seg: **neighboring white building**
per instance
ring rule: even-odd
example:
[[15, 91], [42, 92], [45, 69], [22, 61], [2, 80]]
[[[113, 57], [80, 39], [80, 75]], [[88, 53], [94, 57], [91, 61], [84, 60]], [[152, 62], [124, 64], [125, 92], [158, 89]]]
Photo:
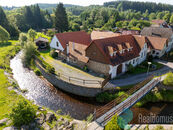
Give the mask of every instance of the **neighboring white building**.
[[58, 39], [59, 38], [55, 35], [52, 40], [50, 44], [50, 47], [54, 49], [61, 50], [59, 51], [64, 51], [64, 50], [66, 46], [62, 45]]
[[167, 38], [168, 40], [168, 46], [166, 48], [166, 52], [170, 51], [171, 49], [172, 47], [173, 49], [173, 32], [171, 28], [167, 28], [155, 27], [146, 27], [141, 31], [141, 35], [144, 36], [149, 36], [163, 38]]
[[91, 41], [90, 34], [87, 33], [83, 31], [79, 31], [75, 32], [71, 32], [59, 33], [55, 34], [50, 44], [50, 47], [57, 50], [57, 51], [61, 51], [62, 52], [66, 49], [67, 45], [69, 42], [80, 43], [86, 45], [90, 44]]

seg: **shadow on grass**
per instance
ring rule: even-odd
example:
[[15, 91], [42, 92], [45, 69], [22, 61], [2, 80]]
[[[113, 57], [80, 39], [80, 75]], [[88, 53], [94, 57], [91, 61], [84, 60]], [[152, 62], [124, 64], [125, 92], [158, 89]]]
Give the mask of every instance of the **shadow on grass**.
[[12, 43], [10, 42], [5, 42], [7, 43], [0, 42], [0, 47], [6, 47], [12, 45]]
[[50, 48], [45, 49], [39, 50], [41, 54], [42, 53], [45, 54], [50, 53]]

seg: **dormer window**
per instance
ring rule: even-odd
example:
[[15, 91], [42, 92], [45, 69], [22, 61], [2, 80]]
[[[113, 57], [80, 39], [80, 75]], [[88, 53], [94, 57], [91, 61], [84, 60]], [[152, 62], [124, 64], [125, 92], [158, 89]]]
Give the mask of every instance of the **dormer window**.
[[73, 41], [72, 46], [73, 52], [75, 49], [75, 43]]
[[131, 47], [130, 46], [129, 51], [132, 51], [133, 47]]
[[130, 51], [131, 45], [130, 47], [130, 43], [126, 42], [125, 44], [127, 48], [128, 51]]
[[113, 54], [113, 56], [116, 56], [117, 51], [114, 51]]
[[114, 51], [112, 46], [108, 46], [109, 55], [112, 57], [114, 55]]

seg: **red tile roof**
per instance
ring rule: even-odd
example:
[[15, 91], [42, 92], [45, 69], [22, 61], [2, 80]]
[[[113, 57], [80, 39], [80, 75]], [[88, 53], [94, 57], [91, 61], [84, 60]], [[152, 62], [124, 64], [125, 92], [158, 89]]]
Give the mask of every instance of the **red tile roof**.
[[89, 45], [91, 41], [91, 39], [90, 34], [87, 33], [83, 31], [79, 31], [75, 32], [71, 32], [59, 33], [55, 34], [59, 41], [65, 50], [66, 46], [66, 45], [69, 41], [85, 45]]
[[135, 40], [136, 40], [142, 50], [143, 46], [144, 48], [145, 43], [147, 43], [146, 38], [145, 36], [138, 35], [134, 35]]
[[69, 42], [69, 56], [73, 58], [74, 59], [76, 59], [85, 63], [87, 63], [89, 59], [85, 56], [85, 49], [89, 46], [85, 45], [82, 44]]
[[[107, 63], [113, 65], [117, 65], [122, 63], [128, 61], [137, 57], [139, 57], [139, 53], [141, 49], [140, 48], [138, 44], [135, 40], [133, 36], [131, 35], [121, 35], [123, 36], [119, 36], [110, 38], [101, 39], [92, 41], [93, 42], [89, 45], [94, 44], [95, 44], [100, 51], [103, 55]], [[115, 56], [110, 56], [110, 51], [109, 53], [110, 47], [112, 47], [114, 51], [118, 51], [117, 52]], [[125, 52], [121, 54], [119, 49], [120, 47], [120, 45], [122, 49], [125, 49]], [[129, 48], [129, 45], [132, 47], [133, 47], [131, 51], [128, 51], [127, 48]], [[127, 43], [130, 44], [127, 46]], [[90, 46], [86, 49], [87, 52], [87, 50]]]
[[163, 50], [165, 45], [166, 43], [167, 45], [168, 39], [166, 38], [152, 37], [147, 37], [147, 38], [150, 43], [152, 47], [152, 49], [161, 50]]

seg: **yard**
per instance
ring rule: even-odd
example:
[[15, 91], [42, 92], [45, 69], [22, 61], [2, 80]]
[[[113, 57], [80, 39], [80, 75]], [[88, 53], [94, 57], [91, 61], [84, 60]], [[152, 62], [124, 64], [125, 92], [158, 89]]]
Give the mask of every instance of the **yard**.
[[93, 75], [86, 72], [82, 70], [67, 64], [68, 63], [64, 63], [60, 60], [55, 59], [51, 57], [49, 53], [50, 53], [50, 50], [44, 50], [46, 51], [41, 51], [40, 53], [43, 58], [44, 56], [44, 60], [48, 63], [51, 64], [55, 69], [57, 74], [58, 73], [59, 73], [73, 77], [84, 79], [89, 80], [98, 80], [103, 81], [104, 79]]
[[[136, 67], [131, 69], [129, 69], [131, 70], [127, 72], [128, 74], [137, 75], [135, 74], [147, 73], [148, 69], [148, 64], [146, 61]], [[149, 72], [151, 72], [159, 69], [163, 67], [165, 65], [156, 62], [152, 62], [152, 63], [149, 68]], [[155, 67], [152, 67], [153, 66]]]
[[163, 59], [165, 61], [173, 62], [173, 48], [168, 54], [163, 56], [161, 59]]

